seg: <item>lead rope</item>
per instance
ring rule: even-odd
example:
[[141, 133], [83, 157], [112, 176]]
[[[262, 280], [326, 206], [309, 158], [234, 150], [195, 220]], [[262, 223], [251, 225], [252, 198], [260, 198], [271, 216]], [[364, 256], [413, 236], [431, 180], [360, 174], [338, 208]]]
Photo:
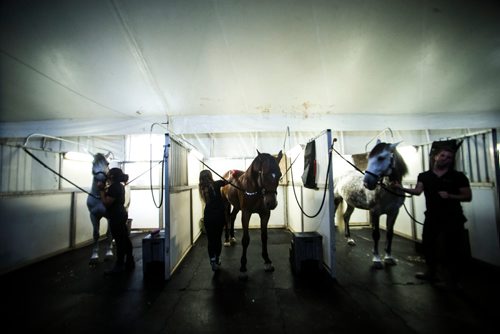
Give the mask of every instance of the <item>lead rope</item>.
[[201, 163], [207, 168], [215, 174], [220, 178], [230, 185], [239, 190], [243, 192], [247, 195], [252, 196], [256, 195], [260, 192], [248, 192], [245, 190], [226, 179], [201, 160], [200, 159], [196, 159]]
[[[83, 192], [96, 199], [100, 199], [101, 198], [89, 192], [75, 183], [65, 177], [61, 174], [50, 167], [37, 157], [29, 151], [26, 147], [22, 147], [22, 148], [27, 154], [44, 167], [53, 173], [72, 185]], [[141, 174], [125, 184], [126, 185], [130, 184], [131, 183], [144, 174], [150, 170], [148, 170], [142, 173], [141, 173]], [[156, 167], [157, 166], [153, 166], [152, 168]], [[102, 173], [104, 172], [100, 172], [98, 173]], [[161, 163], [162, 161], [158, 162]]]
[[302, 206], [300, 204], [296, 194], [294, 182], [293, 173], [291, 173], [292, 183], [292, 187], [295, 199], [300, 210], [306, 217], [310, 218], [314, 218], [319, 215], [325, 202], [327, 190], [328, 188], [328, 179], [330, 171], [331, 166], [332, 156], [333, 143], [332, 142], [331, 148], [328, 152], [328, 164], [326, 176], [324, 192], [322, 200], [320, 207], [317, 212], [313, 215], [309, 215], [304, 211]]
[[74, 186], [85, 193], [97, 199], [101, 199], [100, 198], [91, 193], [84, 189], [79, 186], [62, 175], [47, 165], [33, 154], [29, 152], [27, 148], [23, 147], [23, 150], [36, 161], [44, 167], [52, 172], [61, 178]]
[[332, 150], [340, 157], [355, 169], [362, 174], [365, 175], [365, 172], [364, 172], [359, 168], [355, 165], [342, 156], [333, 146], [333, 144], [332, 143], [331, 150]]

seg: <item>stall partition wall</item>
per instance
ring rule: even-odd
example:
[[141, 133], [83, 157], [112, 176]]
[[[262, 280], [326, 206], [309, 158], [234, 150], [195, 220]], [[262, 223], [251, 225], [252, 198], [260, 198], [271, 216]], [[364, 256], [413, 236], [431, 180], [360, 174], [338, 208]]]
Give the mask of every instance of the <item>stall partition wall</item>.
[[164, 194], [163, 216], [166, 244], [166, 257], [165, 278], [168, 279], [175, 270], [202, 232], [201, 220], [203, 216], [203, 208], [198, 189], [199, 174], [203, 166], [199, 156], [196, 151], [180, 140], [165, 134], [165, 145], [167, 149], [164, 157], [165, 161], [164, 176], [165, 183]]
[[[0, 273], [7, 272], [92, 241], [92, 228], [86, 203], [87, 195], [82, 192], [64, 188], [64, 184], [60, 178], [30, 157], [21, 147], [13, 145], [1, 145], [2, 157], [1, 161], [2, 189], [0, 196], [0, 211], [2, 215], [0, 222]], [[65, 160], [62, 153], [57, 153], [60, 147], [51, 147], [48, 142], [45, 146], [35, 145], [43, 149], [30, 150], [32, 154], [56, 171], [64, 173]], [[92, 178], [91, 171], [91, 162], [83, 163], [85, 170], [85, 174], [72, 173], [75, 177], [75, 182], [86, 188], [90, 187]], [[105, 222], [101, 226], [101, 233], [105, 234], [107, 225]]]
[[0, 273], [14, 269], [28, 262], [48, 256], [70, 247], [70, 231], [71, 227], [68, 223], [71, 219], [72, 193], [61, 193], [55, 194], [46, 193], [34, 195], [26, 195], [22, 197], [0, 197], [0, 209], [2, 216], [0, 239]]
[[[289, 171], [288, 183], [289, 185], [286, 189], [286, 211], [288, 227], [292, 232], [318, 232], [322, 237], [324, 262], [332, 277], [336, 277], [335, 256], [335, 233], [333, 193], [333, 177], [334, 169], [330, 165], [330, 173], [328, 173], [328, 166], [329, 152], [332, 142], [331, 130], [326, 130], [316, 137], [312, 139], [316, 141], [316, 164], [317, 168], [316, 181], [319, 189], [310, 189], [302, 187], [302, 181], [301, 177], [304, 171], [304, 151], [300, 145], [290, 149], [287, 154], [290, 156], [290, 163], [293, 163]], [[324, 201], [322, 207], [321, 204], [325, 195]]]
[[[496, 137], [496, 130], [487, 131], [457, 138], [464, 140], [456, 157], [456, 169], [463, 171], [470, 180], [473, 198], [471, 203], [461, 203], [467, 220], [465, 227], [468, 232], [471, 254], [472, 258], [500, 267], [500, 250], [499, 235], [500, 215], [498, 191], [498, 182], [499, 178], [498, 171], [499, 162], [498, 157], [498, 145]], [[415, 220], [411, 219], [404, 211], [400, 212], [395, 228], [398, 232], [407, 235], [416, 240], [421, 241], [422, 227], [425, 217], [425, 198], [423, 194], [419, 196], [413, 196], [405, 201], [406, 206]], [[418, 145], [409, 176], [404, 179], [405, 186], [414, 186], [419, 172], [429, 169], [429, 160], [431, 144]]]

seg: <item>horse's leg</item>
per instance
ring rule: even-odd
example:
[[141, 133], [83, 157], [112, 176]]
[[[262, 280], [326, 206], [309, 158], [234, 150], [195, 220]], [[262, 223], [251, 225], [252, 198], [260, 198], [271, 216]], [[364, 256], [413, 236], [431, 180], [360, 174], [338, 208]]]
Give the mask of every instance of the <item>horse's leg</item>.
[[239, 209], [234, 208], [233, 211], [232, 213], [231, 211], [230, 222], [230, 229], [229, 233], [230, 239], [229, 238], [230, 245], [234, 245], [236, 242], [236, 240], [234, 232], [234, 226], [237, 214], [238, 214], [239, 210]]
[[379, 226], [380, 214], [376, 213], [370, 211], [370, 220], [372, 228], [372, 236], [374, 244], [373, 253], [373, 257], [372, 261], [375, 268], [379, 269], [383, 267], [382, 264], [379, 253], [378, 248], [378, 243], [380, 239], [380, 231]]
[[224, 247], [228, 247], [230, 246], [229, 237], [229, 231], [231, 222], [230, 211], [231, 206], [230, 204], [226, 204], [225, 211], [225, 220], [226, 222], [224, 226], [224, 231], [225, 235], [224, 244], [223, 242]]
[[106, 236], [107, 238], [107, 246], [105, 255], [105, 259], [111, 259], [113, 256], [113, 238], [111, 233], [111, 229], [109, 225], [109, 220], [108, 220]]
[[90, 218], [93, 228], [93, 243], [92, 252], [90, 260], [91, 263], [95, 263], [98, 262], [99, 258], [99, 247], [100, 227], [100, 219], [102, 219], [91, 212], [90, 213]]
[[273, 272], [274, 270], [274, 266], [273, 266], [268, 254], [267, 243], [268, 238], [267, 229], [268, 223], [270, 216], [270, 212], [271, 211], [259, 214], [261, 222], [261, 232], [262, 254], [262, 258], [264, 259], [264, 263], [265, 271], [268, 272]]
[[234, 236], [234, 225], [236, 217], [239, 211], [239, 209], [233, 208], [229, 215], [229, 212], [226, 217], [225, 236], [224, 246], [227, 247], [234, 245], [236, 242], [236, 240]]
[[387, 215], [387, 222], [386, 241], [385, 254], [384, 259], [384, 263], [385, 263], [389, 265], [395, 265], [397, 264], [395, 260], [392, 256], [392, 241], [394, 233], [394, 227], [396, 219], [398, 215], [399, 210], [395, 210], [397, 211], [389, 213]]
[[248, 278], [247, 273], [247, 249], [249, 245], [250, 241], [249, 230], [249, 222], [251, 214], [250, 212], [246, 210], [242, 210], [242, 226], [243, 230], [242, 245], [243, 251], [242, 251], [240, 271], [240, 279], [244, 280]]
[[350, 228], [349, 224], [350, 218], [355, 208], [352, 206], [348, 204], [347, 207], [347, 208], [343, 216], [345, 229], [345, 236], [347, 240], [348, 245], [352, 245], [351, 246], [355, 245], [355, 242], [353, 238], [351, 238], [350, 233]]

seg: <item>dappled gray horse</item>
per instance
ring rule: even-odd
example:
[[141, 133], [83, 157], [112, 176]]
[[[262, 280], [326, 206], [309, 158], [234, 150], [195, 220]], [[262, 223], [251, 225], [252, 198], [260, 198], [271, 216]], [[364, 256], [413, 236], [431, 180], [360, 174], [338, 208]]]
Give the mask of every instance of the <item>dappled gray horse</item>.
[[349, 220], [355, 208], [369, 210], [370, 222], [374, 244], [373, 253], [373, 263], [376, 268], [381, 268], [382, 264], [378, 248], [378, 243], [380, 238], [379, 223], [381, 215], [386, 214], [386, 242], [384, 263], [391, 265], [396, 264], [391, 252], [394, 225], [400, 209], [405, 199], [404, 194], [392, 184], [396, 182], [401, 183], [403, 176], [409, 171], [402, 157], [395, 149], [398, 144], [384, 143], [379, 140], [376, 145], [368, 155], [368, 164], [364, 176], [361, 172], [352, 170], [334, 179], [334, 191], [335, 211], [343, 199], [348, 204], [343, 216], [345, 225], [345, 236], [350, 245], [356, 244], [350, 235]]
[[[90, 193], [87, 198], [87, 204], [93, 228], [93, 245], [92, 254], [90, 260], [91, 263], [96, 263], [99, 259], [99, 249], [100, 227], [100, 222], [103, 217], [105, 217], [106, 209], [100, 198], [100, 193], [97, 187], [97, 182], [106, 182], [107, 174], [109, 167], [109, 163], [105, 155], [98, 153], [94, 155], [92, 166], [93, 179]], [[113, 256], [112, 247], [112, 238], [110, 229], [108, 224], [106, 236], [107, 236], [105, 257], [109, 258]]]

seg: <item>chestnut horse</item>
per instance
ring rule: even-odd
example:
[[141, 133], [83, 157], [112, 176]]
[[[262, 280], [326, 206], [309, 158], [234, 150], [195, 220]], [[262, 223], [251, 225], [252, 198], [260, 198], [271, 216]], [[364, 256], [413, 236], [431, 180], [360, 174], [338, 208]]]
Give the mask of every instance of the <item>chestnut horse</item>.
[[[261, 153], [257, 150], [258, 155], [252, 162], [245, 172], [232, 170], [227, 172], [223, 177], [229, 182], [221, 189], [223, 197], [226, 202], [226, 220], [227, 224], [234, 227], [234, 221], [238, 212], [242, 212], [241, 220], [243, 231], [242, 244], [243, 250], [241, 258], [240, 278], [244, 279], [247, 278], [247, 249], [250, 241], [249, 230], [249, 224], [250, 218], [253, 213], [257, 213], [260, 219], [262, 250], [262, 255], [266, 272], [273, 272], [274, 268], [268, 255], [267, 244], [267, 227], [271, 211], [277, 207], [277, 188], [282, 174], [280, 170], [279, 163], [282, 157], [282, 151], [275, 157], [267, 153]], [[231, 205], [233, 207], [231, 212], [230, 210]]]

